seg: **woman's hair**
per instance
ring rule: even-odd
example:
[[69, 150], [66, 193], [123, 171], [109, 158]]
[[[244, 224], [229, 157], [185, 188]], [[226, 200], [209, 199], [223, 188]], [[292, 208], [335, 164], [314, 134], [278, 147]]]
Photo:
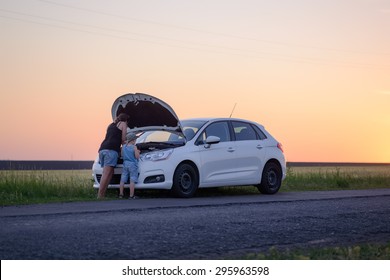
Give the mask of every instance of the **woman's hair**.
[[129, 118], [129, 114], [128, 116], [126, 113], [122, 113], [118, 115], [115, 120], [114, 123], [117, 123], [121, 121], [127, 122]]

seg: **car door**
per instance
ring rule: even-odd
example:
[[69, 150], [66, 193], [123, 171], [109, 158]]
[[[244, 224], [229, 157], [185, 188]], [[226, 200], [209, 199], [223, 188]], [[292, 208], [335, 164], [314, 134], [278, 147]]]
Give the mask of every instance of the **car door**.
[[[228, 121], [218, 121], [207, 125], [196, 141], [198, 148], [198, 153], [199, 151], [201, 165], [199, 170], [200, 174], [200, 185], [204, 187], [211, 186], [219, 186], [236, 184], [236, 164], [234, 159], [236, 154], [235, 143], [232, 139]], [[205, 142], [208, 136], [216, 136], [220, 138], [220, 142], [215, 144], [207, 145]]]
[[265, 157], [264, 136], [259, 134], [253, 125], [249, 123], [240, 121], [231, 121], [235, 142], [235, 147], [236, 151], [235, 155], [235, 161], [238, 169], [237, 173], [242, 181], [242, 184], [255, 184], [260, 182], [261, 174], [264, 164]]

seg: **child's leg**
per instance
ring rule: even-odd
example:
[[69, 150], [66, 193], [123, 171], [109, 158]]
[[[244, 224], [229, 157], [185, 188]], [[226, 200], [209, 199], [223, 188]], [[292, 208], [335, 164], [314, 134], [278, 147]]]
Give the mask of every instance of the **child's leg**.
[[130, 197], [133, 197], [134, 196], [135, 186], [134, 182], [132, 180], [130, 183]]
[[124, 164], [122, 171], [120, 182], [119, 191], [119, 196], [122, 196], [122, 198], [124, 194], [124, 190], [125, 182], [127, 182], [129, 178], [129, 170], [127, 166], [125, 165]]
[[134, 197], [135, 187], [135, 183], [137, 182], [138, 178], [138, 169], [137, 165], [132, 164], [130, 168], [130, 197]]
[[124, 182], [120, 182], [119, 192], [119, 196], [123, 196], [124, 194]]

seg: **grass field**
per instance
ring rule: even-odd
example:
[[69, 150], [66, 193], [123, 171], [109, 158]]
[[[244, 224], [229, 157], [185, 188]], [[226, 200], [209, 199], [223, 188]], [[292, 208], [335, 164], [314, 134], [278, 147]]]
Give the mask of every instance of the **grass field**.
[[243, 259], [272, 260], [292, 260], [290, 259], [299, 260], [390, 260], [390, 243], [385, 244], [362, 244], [350, 246], [325, 247], [323, 248], [296, 249], [290, 250], [292, 249], [279, 250], [273, 247], [266, 252], [246, 254]]
[[290, 167], [287, 171], [287, 177], [283, 185], [283, 191], [296, 191], [297, 189], [301, 191], [308, 190], [328, 190], [351, 189], [384, 188], [390, 188], [390, 165], [376, 166], [367, 165], [369, 166], [342, 166], [310, 167]]
[[[86, 201], [96, 199], [96, 191], [92, 187], [92, 183], [91, 170], [28, 170], [12, 171], [0, 171], [0, 206], [23, 204], [54, 202]], [[287, 177], [281, 188], [280, 192], [301, 191], [332, 190], [383, 188], [390, 188], [390, 165], [382, 166], [342, 166], [288, 167]], [[246, 187], [229, 187], [213, 189], [202, 189], [198, 191], [197, 196], [234, 195], [244, 195], [259, 194], [258, 190], [254, 187], [248, 186]], [[144, 191], [137, 191], [142, 195], [148, 197], [157, 197], [169, 195], [168, 192], [146, 190]], [[108, 192], [108, 198], [116, 199], [116, 190], [112, 190]]]
[[92, 187], [91, 174], [91, 170], [30, 170], [12, 171], [0, 171], [0, 206], [6, 205], [29, 204], [37, 203], [58, 202], [81, 201], [96, 199], [96, 192]]

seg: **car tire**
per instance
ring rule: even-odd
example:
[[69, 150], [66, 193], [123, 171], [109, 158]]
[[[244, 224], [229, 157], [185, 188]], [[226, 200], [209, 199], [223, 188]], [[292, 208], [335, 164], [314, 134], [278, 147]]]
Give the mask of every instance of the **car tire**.
[[199, 181], [197, 173], [195, 169], [191, 164], [183, 163], [178, 166], [174, 174], [173, 181], [173, 185], [172, 189], [173, 193], [176, 197], [187, 198], [192, 197], [195, 193], [198, 187]]
[[268, 162], [263, 169], [261, 182], [257, 187], [259, 191], [263, 194], [274, 194], [278, 192], [281, 186], [282, 180], [282, 172], [280, 167], [277, 163], [273, 162]]

